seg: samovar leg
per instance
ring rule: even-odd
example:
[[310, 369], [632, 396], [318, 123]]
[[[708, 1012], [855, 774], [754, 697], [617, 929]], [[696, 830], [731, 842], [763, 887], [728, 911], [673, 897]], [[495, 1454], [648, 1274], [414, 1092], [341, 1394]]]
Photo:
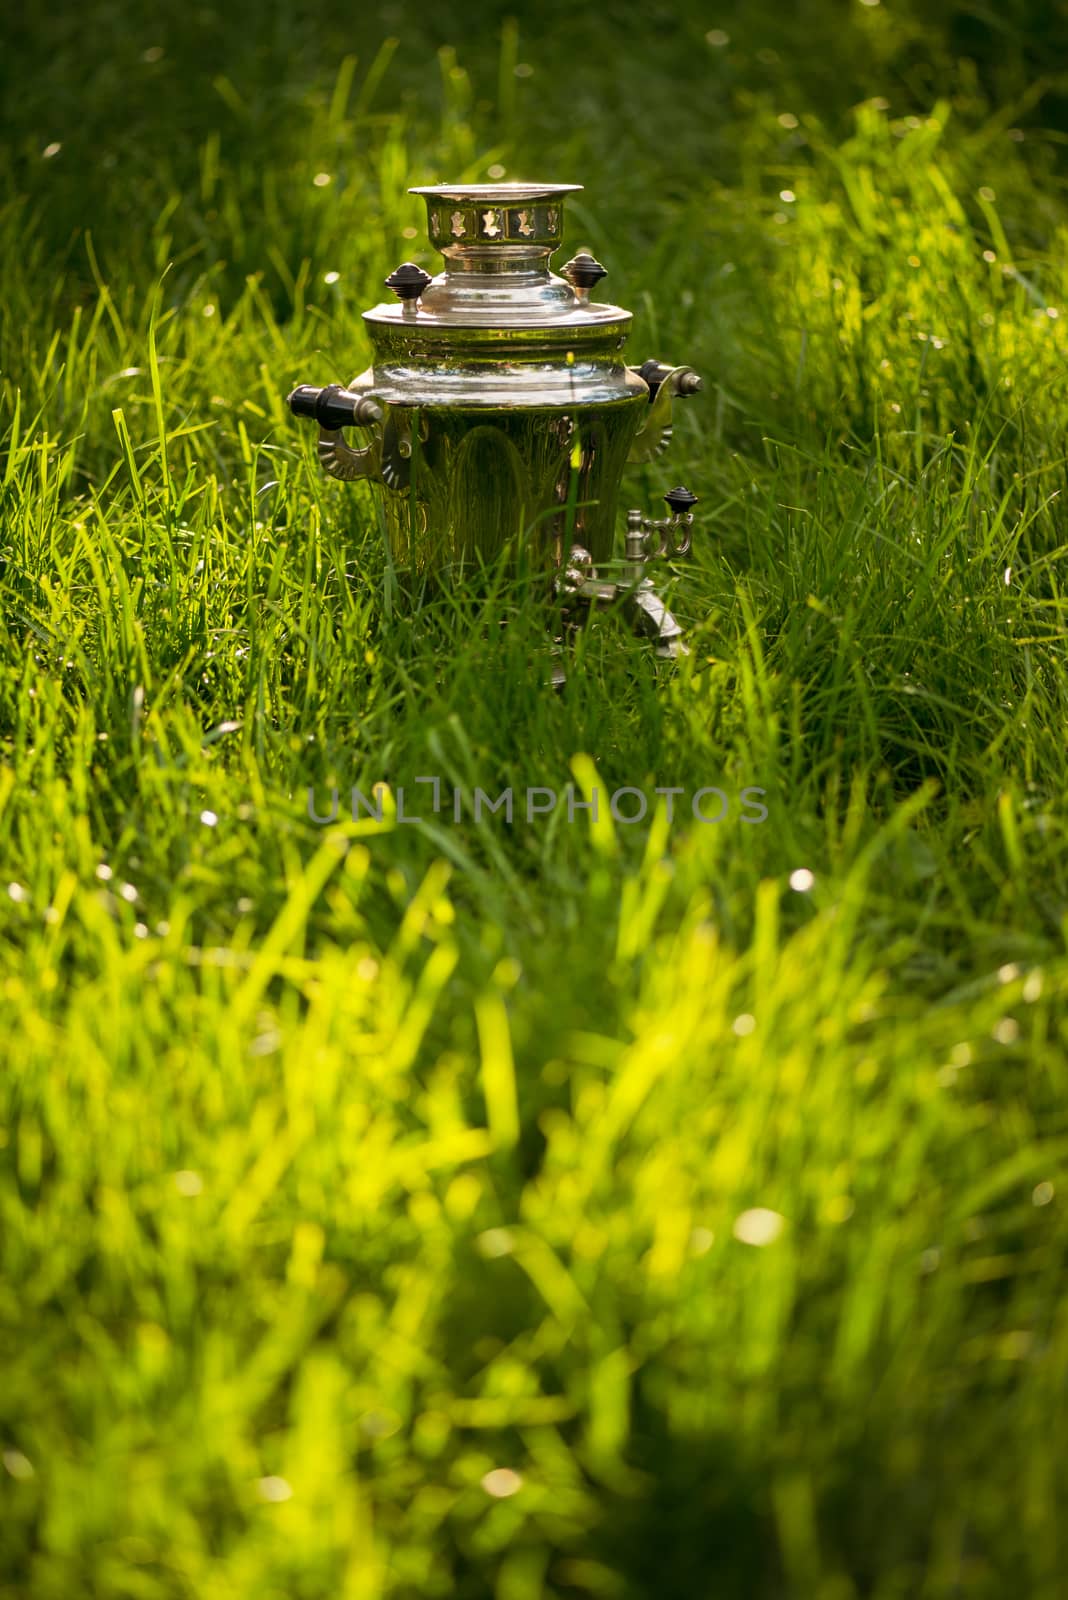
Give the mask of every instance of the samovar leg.
[[606, 609], [617, 602], [622, 602], [622, 608], [633, 631], [654, 645], [656, 657], [661, 660], [676, 660], [691, 653], [683, 637], [682, 628], [649, 579], [643, 579], [636, 585], [604, 581], [592, 576], [583, 578], [571, 567], [564, 576], [557, 579], [557, 592], [567, 594], [564, 637], [554, 642], [551, 652], [554, 659], [551, 678], [552, 687], [560, 688], [566, 680], [566, 672], [560, 658], [565, 655], [568, 637], [580, 624], [577, 617], [586, 618], [591, 611]]
[[631, 625], [636, 633], [654, 642], [657, 657], [661, 659], [675, 659], [690, 653], [684, 641], [682, 628], [657, 592], [649, 579], [643, 579], [636, 587], [625, 592], [624, 603]]

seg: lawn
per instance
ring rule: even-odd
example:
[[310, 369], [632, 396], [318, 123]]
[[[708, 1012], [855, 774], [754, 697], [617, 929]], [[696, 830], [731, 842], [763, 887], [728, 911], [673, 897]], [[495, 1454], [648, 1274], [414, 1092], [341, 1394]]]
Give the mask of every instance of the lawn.
[[[1063, 1600], [1067, 1594], [1068, 786], [1064, 490], [1068, 481], [1068, 23], [1054, 4], [894, 0], [574, 5], [203, 6], [153, 18], [131, 0], [23, 8], [3, 23], [0, 177], [0, 1598], [23, 1600]], [[694, 554], [669, 583], [693, 653], [666, 667], [607, 614], [579, 638], [564, 691], [545, 688], [545, 614], [508, 581], [465, 597], [405, 598], [367, 488], [327, 481], [284, 397], [297, 381], [346, 382], [370, 360], [360, 315], [404, 258], [438, 270], [410, 184], [503, 177], [579, 183], [563, 253], [589, 247], [611, 274], [597, 295], [635, 311], [628, 358], [692, 363], [705, 392], [678, 410], [671, 455], [628, 473], [621, 504], [650, 510], [680, 480], [700, 495]], [[614, 820], [606, 799], [625, 786], [650, 798], [643, 820]], [[475, 817], [475, 796], [513, 788], [516, 811]], [[724, 819], [700, 821], [691, 797], [717, 787]], [[385, 783], [382, 822], [348, 800]], [[528, 821], [528, 788], [560, 796]]]

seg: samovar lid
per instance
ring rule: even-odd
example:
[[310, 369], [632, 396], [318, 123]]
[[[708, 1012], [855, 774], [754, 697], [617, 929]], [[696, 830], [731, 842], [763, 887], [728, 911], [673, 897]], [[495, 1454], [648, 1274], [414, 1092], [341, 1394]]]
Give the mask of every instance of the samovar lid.
[[483, 329], [487, 334], [540, 329], [573, 338], [585, 328], [603, 335], [613, 324], [622, 332], [632, 317], [623, 308], [589, 301], [590, 290], [606, 273], [586, 252], [577, 256], [562, 269], [563, 277], [550, 272], [549, 260], [563, 242], [565, 197], [582, 189], [581, 184], [499, 183], [447, 183], [411, 188], [409, 192], [423, 196], [427, 204], [429, 241], [445, 258], [445, 270], [433, 278], [415, 263], [402, 263], [386, 281], [401, 303], [381, 304], [363, 314], [368, 323], [400, 327], [418, 343], [421, 334], [436, 345], [447, 338], [449, 328]]

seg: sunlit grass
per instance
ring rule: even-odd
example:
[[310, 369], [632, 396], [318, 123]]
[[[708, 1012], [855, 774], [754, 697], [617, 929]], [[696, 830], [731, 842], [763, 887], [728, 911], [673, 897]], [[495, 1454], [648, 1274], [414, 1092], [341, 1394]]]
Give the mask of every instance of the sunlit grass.
[[[199, 16], [151, 38], [98, 5], [91, 59], [61, 14], [27, 29], [0, 210], [0, 596], [0, 1105], [0, 1595], [6, 1600], [264, 1600], [710, 1596], [731, 1600], [1060, 1600], [1066, 1564], [1058, 1441], [1068, 1361], [1062, 1290], [1068, 1087], [1064, 546], [1066, 227], [1055, 140], [1042, 138], [1026, 16], [1010, 6], [1004, 51], [957, 69], [957, 15], [865, 6], [842, 28], [745, 13], [550, 10], [556, 31], [490, 26], [434, 58], [448, 5], [388, 41], [301, 9]], [[668, 675], [608, 616], [581, 638], [565, 694], [548, 693], [545, 619], [514, 590], [405, 606], [369, 493], [324, 481], [283, 397], [297, 380], [346, 381], [370, 359], [359, 317], [399, 259], [432, 260], [408, 183], [487, 174], [584, 181], [568, 237], [609, 264], [611, 297], [636, 310], [630, 355], [692, 362], [706, 389], [678, 418], [671, 458], [628, 477], [623, 503], [647, 507], [679, 479], [700, 493], [695, 559], [672, 583], [694, 654]], [[607, 796], [628, 787], [650, 798], [642, 822], [612, 820]], [[516, 814], [473, 820], [475, 796], [512, 788]], [[727, 797], [721, 823], [694, 819], [698, 789]], [[530, 787], [562, 797], [551, 816], [526, 820]], [[348, 806], [387, 783], [381, 824]], [[743, 789], [762, 790], [766, 822], [743, 821]]]

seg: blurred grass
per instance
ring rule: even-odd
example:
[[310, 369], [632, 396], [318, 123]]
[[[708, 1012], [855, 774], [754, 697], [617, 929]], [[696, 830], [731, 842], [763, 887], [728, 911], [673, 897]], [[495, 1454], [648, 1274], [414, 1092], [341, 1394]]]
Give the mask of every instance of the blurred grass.
[[[328, 14], [305, 3], [168, 14], [100, 1], [5, 21], [0, 289], [4, 448], [0, 493], [0, 837], [2, 841], [0, 1213], [0, 1593], [4, 1600], [648, 1596], [758, 1600], [1060, 1600], [1064, 1590], [1065, 1228], [1068, 929], [1062, 492], [1065, 470], [1065, 16], [1057, 6], [869, 5], [540, 7], [530, 19], [490, 5]], [[594, 247], [636, 320], [629, 354], [692, 361], [707, 385], [676, 426], [671, 465], [631, 474], [624, 503], [652, 503], [672, 473], [702, 495], [698, 555], [674, 590], [695, 654], [670, 678], [605, 618], [559, 698], [539, 686], [540, 619], [508, 594], [509, 629], [486, 607], [398, 606], [371, 497], [324, 481], [281, 399], [296, 380], [346, 380], [370, 358], [359, 316], [399, 258], [431, 262], [410, 183], [487, 174], [583, 181], [565, 248]], [[717, 827], [665, 810], [640, 825], [470, 820], [473, 793], [591, 784], [725, 789], [732, 811]], [[432, 772], [466, 797], [462, 820], [398, 821], [395, 791]], [[348, 790], [392, 784], [383, 826], [345, 821]], [[307, 817], [307, 791], [341, 790], [341, 821], [322, 829]], [[768, 823], [741, 825], [736, 796], [763, 787]]]

